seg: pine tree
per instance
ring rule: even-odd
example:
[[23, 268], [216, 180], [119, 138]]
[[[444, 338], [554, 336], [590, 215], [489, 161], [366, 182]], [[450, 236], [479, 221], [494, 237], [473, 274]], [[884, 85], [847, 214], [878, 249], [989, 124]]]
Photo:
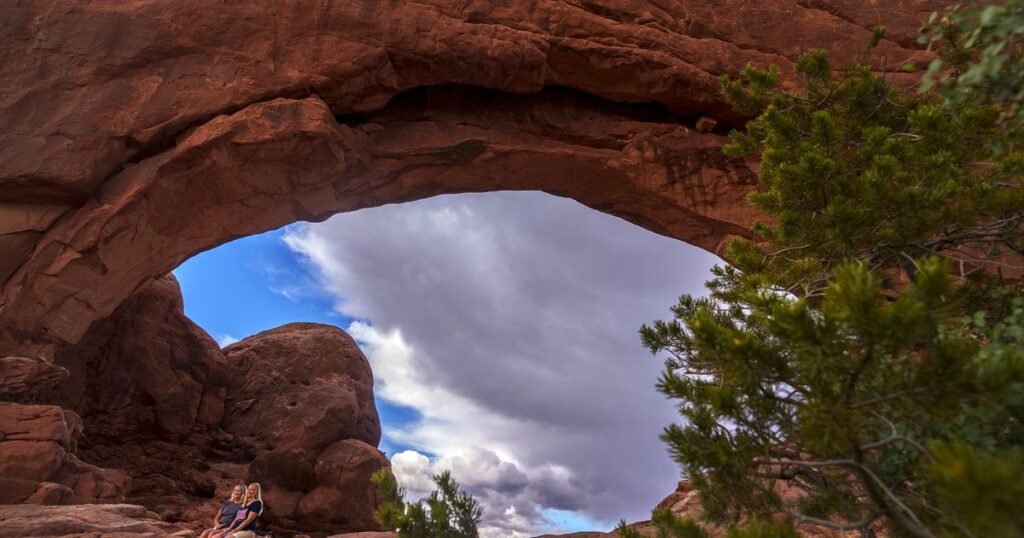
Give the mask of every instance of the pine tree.
[[434, 476], [434, 481], [438, 488], [425, 499], [414, 503], [406, 503], [404, 499], [405, 493], [398, 485], [390, 469], [380, 469], [370, 478], [377, 488], [378, 508], [375, 515], [377, 520], [383, 527], [396, 530], [400, 538], [476, 538], [483, 511], [478, 502], [455, 482], [449, 470]]
[[[822, 51], [806, 53], [795, 65], [802, 91], [782, 92], [777, 69], [744, 69], [744, 81], [722, 78], [723, 93], [739, 111], [757, 117], [733, 134], [725, 151], [734, 156], [760, 156], [761, 189], [749, 199], [774, 221], [755, 226], [761, 241], [733, 243], [728, 254], [732, 266], [714, 268], [708, 298], [681, 297], [672, 318], [640, 329], [644, 346], [669, 356], [657, 389], [678, 401], [684, 423], [667, 427], [662, 437], [701, 495], [706, 519], [716, 522], [752, 521], [738, 536], [776, 536], [777, 530], [756, 522], [781, 513], [793, 524], [810, 523], [871, 537], [884, 529], [892, 536], [1024, 536], [1024, 514], [1021, 510], [1024, 445], [1024, 301], [1017, 281], [1004, 279], [1024, 261], [1024, 133], [998, 88], [988, 87], [987, 98], [954, 99], [933, 93], [907, 94], [861, 64], [837, 70]], [[797, 499], [782, 499], [777, 492], [780, 480], [802, 491]], [[1001, 68], [1013, 70], [1021, 55], [1014, 53]], [[868, 50], [883, 36], [877, 31]]]

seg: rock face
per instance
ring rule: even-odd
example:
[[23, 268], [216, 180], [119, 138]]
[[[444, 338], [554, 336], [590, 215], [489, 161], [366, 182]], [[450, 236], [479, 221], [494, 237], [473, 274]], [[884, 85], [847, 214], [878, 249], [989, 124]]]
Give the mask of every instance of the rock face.
[[[189, 257], [230, 240], [300, 220], [319, 221], [335, 213], [448, 193], [536, 189], [567, 198], [720, 254], [731, 237], [746, 236], [757, 214], [743, 201], [756, 182], [751, 163], [725, 158], [719, 150], [727, 129], [743, 123], [720, 98], [716, 78], [747, 65], [778, 64], [787, 76], [802, 50], [827, 47], [842, 64], [861, 51], [874, 24], [885, 24], [890, 32], [872, 60], [876, 66], [926, 62], [930, 55], [915, 44], [916, 27], [944, 1], [782, 0], [667, 3], [644, 0], [497, 2], [491, 0], [396, 2], [359, 0], [341, 2], [83, 1], [37, 0], [0, 7], [0, 351], [0, 384], [5, 428], [0, 443], [0, 494], [14, 502], [103, 502], [127, 495], [171, 518], [189, 518], [213, 507], [210, 496], [223, 494], [239, 479], [267, 483], [269, 517], [282, 529], [303, 518], [324, 529], [365, 528], [370, 500], [348, 492], [386, 461], [374, 447], [379, 437], [367, 368], [348, 338], [321, 327], [294, 326], [258, 335], [229, 349], [227, 359], [206, 334], [184, 318], [174, 282], [158, 279]], [[86, 438], [76, 415], [57, 407], [28, 405], [48, 398], [82, 414]], [[321, 363], [324, 377], [297, 366], [296, 356]], [[75, 448], [87, 462], [124, 469], [134, 477], [82, 463]], [[916, 74], [892, 74], [897, 84], [910, 83]], [[341, 373], [335, 362], [355, 368]]]
[[249, 337], [224, 349], [234, 381], [230, 384], [223, 425], [235, 437], [234, 445], [250, 463], [248, 480], [262, 483], [268, 508], [265, 518], [274, 526], [312, 531], [374, 529], [375, 498], [369, 475], [390, 463], [376, 447], [382, 435], [373, 396], [373, 379], [369, 364], [351, 337], [336, 327], [307, 323], [293, 323]]
[[[319, 220], [337, 212], [447, 193], [534, 188], [577, 201], [718, 253], [730, 237], [747, 235], [755, 213], [742, 202], [755, 181], [748, 163], [724, 158], [718, 150], [725, 129], [742, 121], [720, 98], [716, 77], [748, 65], [779, 64], [786, 74], [801, 51], [822, 46], [846, 61], [860, 53], [874, 24], [886, 24], [890, 32], [872, 61], [892, 66], [929, 60], [914, 41], [916, 26], [942, 1], [785, 0], [664, 3], [647, 0], [541, 1], [524, 5], [489, 1], [389, 3], [375, 1], [239, 3], [199, 0], [184, 2], [66, 2], [43, 0], [5, 7], [0, 13], [0, 56], [4, 81], [0, 89], [0, 246], [7, 255], [0, 264], [0, 355], [35, 356], [63, 343], [74, 343], [137, 288], [196, 253], [235, 238], [301, 220]], [[915, 74], [895, 74], [896, 83], [911, 81]]]
[[76, 445], [82, 433], [81, 420], [73, 413], [51, 405], [25, 405], [10, 403], [0, 403], [0, 504], [21, 503], [56, 504], [116, 502], [122, 500], [129, 481], [128, 475], [120, 471], [104, 469], [82, 462], [75, 454]]
[[[678, 481], [677, 489], [659, 503], [655, 508], [669, 508], [677, 517], [688, 517], [698, 521], [702, 520], [703, 510], [699, 494], [692, 486], [689, 480]], [[860, 535], [858, 531], [843, 531], [806, 523], [797, 527], [798, 535], [810, 538], [852, 538]], [[552, 535], [542, 535], [534, 538], [588, 538], [617, 537], [617, 533], [591, 532], [581, 532], [572, 534]], [[641, 521], [627, 525], [645, 536], [653, 538], [658, 536], [658, 529], [649, 521]], [[777, 481], [776, 489], [783, 498], [789, 500], [796, 499], [802, 493], [798, 489], [787, 485], [785, 481]], [[713, 538], [725, 538], [728, 533], [728, 528], [704, 523], [703, 527]]]
[[111, 316], [93, 325], [78, 344], [59, 350], [55, 362], [72, 374], [49, 398], [81, 415], [86, 435], [78, 446], [83, 459], [101, 466], [122, 469], [134, 477], [126, 497], [132, 502], [145, 505], [169, 518], [177, 519], [194, 498], [209, 498], [217, 487], [207, 463], [226, 454], [226, 435], [219, 429], [229, 377], [225, 358], [215, 340], [185, 316], [178, 282], [169, 275], [150, 282], [121, 304]]
[[50, 538], [78, 536], [137, 538], [160, 536], [195, 536], [192, 532], [182, 527], [161, 521], [157, 515], [140, 506], [122, 504], [104, 505], [57, 506], [19, 505], [0, 505], [0, 536]]
[[349, 336], [335, 327], [313, 324], [291, 324], [250, 337], [228, 348], [226, 356], [213, 339], [184, 315], [181, 291], [172, 275], [152, 281], [122, 303], [110, 317], [93, 324], [78, 344], [59, 350], [55, 365], [21, 357], [0, 361], [0, 370], [13, 385], [0, 384], [7, 394], [25, 395], [31, 379], [46, 379], [31, 396], [64, 406], [0, 403], [0, 503], [66, 504], [127, 501], [145, 506], [167, 520], [185, 522], [197, 529], [214, 515], [218, 500], [239, 482], [261, 481], [268, 508], [263, 517], [278, 531], [329, 532], [376, 529], [372, 516], [375, 500], [368, 476], [389, 462], [377, 449], [381, 433], [373, 395], [373, 376], [367, 360]]
[[0, 401], [6, 401], [22, 403], [33, 403], [39, 398], [40, 394], [56, 389], [70, 375], [66, 369], [43, 360], [37, 358], [19, 357], [0, 357]]
[[114, 314], [93, 325], [78, 345], [64, 348], [57, 355], [55, 363], [72, 372], [71, 379], [60, 387], [60, 404], [79, 411], [88, 428], [100, 430], [106, 435], [123, 440], [130, 435], [145, 437], [138, 426], [144, 425], [150, 428], [149, 436], [173, 440], [219, 425], [229, 378], [227, 364], [219, 346], [208, 334], [185, 316], [180, 287], [171, 274], [148, 284], [126, 300]]

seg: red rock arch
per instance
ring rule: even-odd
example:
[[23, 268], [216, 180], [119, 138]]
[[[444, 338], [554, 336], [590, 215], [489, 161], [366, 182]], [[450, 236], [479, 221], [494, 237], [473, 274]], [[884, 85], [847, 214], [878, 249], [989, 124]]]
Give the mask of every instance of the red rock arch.
[[748, 64], [789, 66], [800, 51], [822, 46], [849, 60], [861, 50], [873, 25], [887, 24], [890, 37], [877, 52], [893, 65], [928, 59], [915, 45], [916, 26], [943, 2], [931, 0], [892, 2], [778, 0], [664, 3], [639, 0], [354, 2], [310, 1], [252, 2], [190, 1], [66, 2], [39, 0], [0, 10], [0, 53], [4, 74], [0, 87], [0, 270], [0, 354], [27, 353], [33, 345], [73, 342], [144, 282], [169, 271], [191, 255], [230, 240], [300, 220], [321, 220], [334, 213], [453, 192], [534, 189], [572, 198], [655, 231], [717, 252], [732, 235], [746, 235], [754, 214], [741, 201], [754, 182], [748, 166], [720, 155], [721, 133], [696, 131], [693, 120], [704, 115], [724, 126], [739, 123], [718, 95], [716, 77]]

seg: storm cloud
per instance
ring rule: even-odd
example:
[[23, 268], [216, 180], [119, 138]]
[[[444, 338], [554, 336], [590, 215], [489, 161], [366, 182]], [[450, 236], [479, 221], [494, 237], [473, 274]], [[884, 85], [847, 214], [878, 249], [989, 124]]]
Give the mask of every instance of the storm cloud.
[[662, 364], [641, 347], [636, 331], [642, 323], [664, 318], [680, 293], [700, 293], [710, 267], [719, 261], [710, 254], [569, 201], [534, 191], [441, 197], [338, 215], [323, 223], [292, 225], [285, 234], [285, 242], [308, 263], [325, 292], [336, 298], [338, 312], [360, 320], [348, 328], [367, 354], [375, 371], [378, 398], [419, 411], [421, 420], [397, 427], [384, 423], [385, 435], [415, 449], [391, 456], [396, 474], [413, 495], [428, 492], [430, 474], [448, 468], [486, 507], [486, 535], [515, 536], [552, 528], [551, 510], [577, 512], [606, 527], [620, 518], [644, 519], [656, 502], [673, 489], [679, 473], [657, 434], [676, 417], [671, 404], [652, 388]]

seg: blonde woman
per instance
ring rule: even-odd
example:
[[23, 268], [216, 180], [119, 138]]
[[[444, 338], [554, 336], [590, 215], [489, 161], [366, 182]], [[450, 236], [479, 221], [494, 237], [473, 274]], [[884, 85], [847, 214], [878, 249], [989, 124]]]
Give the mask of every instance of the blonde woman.
[[213, 527], [205, 530], [201, 533], [199, 538], [209, 538], [215, 532], [221, 529], [226, 529], [234, 520], [238, 511], [244, 503], [244, 497], [247, 490], [245, 484], [239, 484], [232, 489], [229, 500], [223, 501], [213, 521]]
[[243, 505], [237, 512], [233, 522], [225, 529], [216, 531], [210, 535], [213, 538], [255, 538], [256, 519], [262, 514], [264, 506], [261, 496], [261, 486], [257, 483], [252, 483], [247, 487], [245, 498]]

